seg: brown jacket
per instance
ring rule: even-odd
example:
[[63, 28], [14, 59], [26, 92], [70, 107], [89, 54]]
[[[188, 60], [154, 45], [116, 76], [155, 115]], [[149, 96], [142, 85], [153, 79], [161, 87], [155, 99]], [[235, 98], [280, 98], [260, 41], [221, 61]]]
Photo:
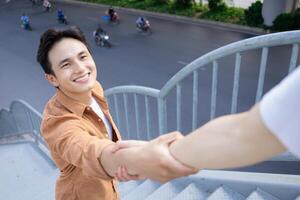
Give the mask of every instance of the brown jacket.
[[103, 122], [91, 108], [68, 97], [58, 89], [56, 94], [47, 104], [44, 111], [41, 126], [41, 131], [51, 153], [53, 159], [61, 172], [56, 184], [56, 200], [114, 200], [118, 199], [115, 182], [104, 170], [99, 160], [103, 149], [108, 145], [116, 141], [121, 139], [120, 134], [109, 112], [109, 110], [101, 85], [97, 82], [95, 87], [92, 91], [93, 96], [111, 123], [113, 131], [112, 142], [108, 137], [107, 131]]

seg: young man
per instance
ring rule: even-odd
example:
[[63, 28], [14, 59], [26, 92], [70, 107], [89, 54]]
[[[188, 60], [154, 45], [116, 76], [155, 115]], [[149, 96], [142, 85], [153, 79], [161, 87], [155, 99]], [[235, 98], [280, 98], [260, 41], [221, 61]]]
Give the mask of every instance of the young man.
[[[115, 182], [113, 178], [118, 168], [121, 164], [127, 162], [121, 157], [111, 152], [116, 142], [122, 138], [109, 112], [108, 106], [101, 85], [96, 81], [97, 73], [96, 66], [84, 36], [78, 28], [72, 28], [65, 30], [55, 30], [51, 29], [45, 32], [41, 37], [37, 55], [37, 60], [41, 65], [45, 73], [45, 77], [51, 85], [57, 88], [55, 96], [50, 99], [45, 108], [41, 125], [41, 131], [51, 153], [53, 159], [60, 170], [61, 174], [56, 183], [56, 200], [113, 200], [118, 199]], [[152, 178], [160, 177], [163, 174], [168, 177], [172, 177], [192, 173], [190, 169], [175, 161], [168, 150], [162, 157], [162, 153], [157, 160], [157, 168], [145, 174], [135, 174], [139, 176], [134, 176], [127, 175], [126, 180], [134, 179], [142, 176]], [[178, 135], [171, 135], [159, 142], [168, 144], [178, 138]], [[161, 162], [165, 159], [172, 162]], [[153, 162], [150, 158], [147, 162]]]

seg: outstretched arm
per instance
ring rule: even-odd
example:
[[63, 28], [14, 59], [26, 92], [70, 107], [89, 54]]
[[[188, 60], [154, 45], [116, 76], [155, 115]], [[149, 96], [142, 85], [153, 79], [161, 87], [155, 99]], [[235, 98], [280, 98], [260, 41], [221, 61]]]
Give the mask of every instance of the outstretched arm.
[[122, 173], [120, 177], [120, 170], [119, 168], [117, 178], [124, 181], [128, 180], [127, 175], [131, 174], [138, 175], [138, 177], [148, 178], [157, 181], [161, 182], [165, 182], [171, 179], [183, 176], [189, 175], [196, 172], [195, 169], [186, 166], [179, 162], [170, 154], [169, 147], [170, 144], [175, 141], [182, 138], [181, 134], [177, 132], [167, 134], [163, 135], [149, 142], [135, 141], [122, 141], [117, 144], [117, 150], [114, 156], [118, 157], [118, 163], [122, 166], [121, 171]]
[[171, 144], [170, 149], [171, 154], [178, 160], [187, 165], [192, 166], [198, 169], [220, 169], [238, 167], [249, 165], [262, 161], [278, 154], [286, 150], [285, 148], [271, 132], [264, 125], [259, 112], [259, 104], [256, 104], [253, 108], [246, 112], [238, 114], [224, 116], [213, 120], [189, 134], [183, 139], [177, 141]]

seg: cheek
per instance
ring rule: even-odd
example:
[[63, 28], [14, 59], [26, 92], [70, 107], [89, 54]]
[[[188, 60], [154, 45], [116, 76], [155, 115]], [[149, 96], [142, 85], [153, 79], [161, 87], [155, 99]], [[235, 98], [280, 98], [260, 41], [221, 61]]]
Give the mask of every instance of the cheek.
[[58, 73], [60, 74], [57, 74], [57, 77], [58, 81], [62, 82], [69, 81], [71, 78], [71, 74], [72, 74], [71, 70], [65, 69], [67, 70], [63, 70]]
[[94, 69], [96, 68], [95, 63], [96, 62], [91, 61], [88, 63], [91, 68]]

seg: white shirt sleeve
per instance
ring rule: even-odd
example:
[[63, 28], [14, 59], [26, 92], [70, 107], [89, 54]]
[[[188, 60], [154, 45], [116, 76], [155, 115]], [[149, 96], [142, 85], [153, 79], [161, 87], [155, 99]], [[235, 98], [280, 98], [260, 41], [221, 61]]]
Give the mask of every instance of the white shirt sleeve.
[[282, 143], [291, 153], [300, 158], [300, 66], [295, 71], [284, 79], [264, 96], [260, 104], [260, 112], [263, 122], [266, 126]]

